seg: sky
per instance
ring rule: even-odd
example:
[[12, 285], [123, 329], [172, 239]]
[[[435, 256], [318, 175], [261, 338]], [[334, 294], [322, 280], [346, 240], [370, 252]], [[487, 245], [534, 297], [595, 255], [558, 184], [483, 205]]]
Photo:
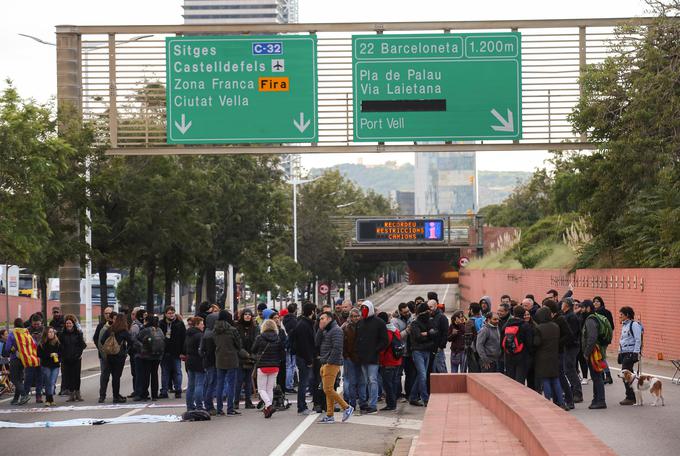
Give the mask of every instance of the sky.
[[[182, 22], [182, 0], [30, 0], [2, 2], [0, 26], [0, 77], [3, 81], [8, 78], [12, 79], [20, 94], [44, 102], [56, 93], [56, 57], [54, 47], [38, 43], [17, 34], [25, 33], [54, 43], [54, 26], [59, 24], [90, 25], [176, 24]], [[299, 0], [299, 22], [304, 23], [335, 22], [382, 22], [405, 21], [546, 19], [573, 18], [606, 18], [644, 16], [649, 8], [643, 0], [572, 0], [565, 2], [545, 0], [479, 0], [475, 1], [435, 0]], [[542, 164], [549, 154], [541, 151], [524, 152], [484, 152], [478, 154], [478, 170], [531, 171]], [[400, 164], [414, 162], [414, 153], [384, 154], [325, 154], [303, 156], [303, 166], [307, 168], [330, 166], [341, 163], [381, 164], [387, 161], [395, 161]]]

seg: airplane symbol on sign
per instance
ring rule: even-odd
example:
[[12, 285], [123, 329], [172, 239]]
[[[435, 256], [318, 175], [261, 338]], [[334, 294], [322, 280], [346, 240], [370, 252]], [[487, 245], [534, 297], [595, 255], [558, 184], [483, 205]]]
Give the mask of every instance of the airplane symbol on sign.
[[283, 72], [285, 69], [285, 63], [283, 59], [273, 59], [272, 62], [272, 71], [275, 72]]

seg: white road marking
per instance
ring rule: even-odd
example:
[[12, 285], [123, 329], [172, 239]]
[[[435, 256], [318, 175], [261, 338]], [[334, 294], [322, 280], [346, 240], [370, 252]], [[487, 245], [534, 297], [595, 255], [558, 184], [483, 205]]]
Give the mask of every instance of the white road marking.
[[359, 416], [356, 415], [351, 418], [350, 423], [355, 424], [403, 429], [421, 430], [422, 420], [410, 419], [403, 419], [396, 416], [365, 415]]
[[122, 418], [134, 415], [135, 414], [144, 409], [146, 407], [141, 407], [143, 408], [136, 408], [129, 411], [125, 413], [118, 417], [118, 418]]
[[[284, 456], [287, 452], [310, 426], [319, 418], [320, 414], [313, 414], [308, 416], [279, 444], [270, 454], [270, 456]], [[320, 453], [310, 453], [315, 455]]]
[[301, 444], [293, 454], [293, 456], [317, 456], [322, 454], [328, 456], [380, 456], [379, 454], [341, 449], [335, 448], [318, 446], [305, 444]]

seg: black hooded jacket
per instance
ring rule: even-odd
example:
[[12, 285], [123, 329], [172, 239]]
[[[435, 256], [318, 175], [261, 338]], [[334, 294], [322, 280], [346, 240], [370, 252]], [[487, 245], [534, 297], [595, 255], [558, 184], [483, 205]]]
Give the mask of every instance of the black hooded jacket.
[[203, 332], [196, 327], [192, 327], [187, 330], [185, 340], [185, 345], [184, 350], [187, 356], [185, 365], [187, 371], [198, 372], [203, 372], [204, 370], [202, 357], [200, 354], [199, 349], [203, 336]]
[[599, 308], [595, 310], [595, 312], [607, 318], [611, 326], [613, 331], [615, 327], [613, 318], [612, 314], [609, 310], [605, 308], [605, 303], [603, 299], [599, 296], [595, 296], [592, 301], [599, 300], [602, 304]]

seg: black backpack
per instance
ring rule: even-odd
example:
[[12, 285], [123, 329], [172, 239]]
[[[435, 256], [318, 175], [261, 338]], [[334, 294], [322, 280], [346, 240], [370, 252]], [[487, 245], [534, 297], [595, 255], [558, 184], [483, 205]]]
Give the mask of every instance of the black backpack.
[[182, 414], [182, 421], [188, 421], [192, 422], [197, 421], [207, 421], [211, 420], [210, 414], [206, 411], [202, 410], [192, 410], [186, 412]]
[[404, 356], [405, 347], [400, 337], [397, 337], [396, 332], [393, 332], [392, 342], [391, 343], [391, 347], [392, 353], [395, 359], [400, 359]]
[[162, 330], [158, 328], [152, 328], [151, 333], [145, 340], [145, 349], [153, 356], [160, 356], [163, 354], [165, 347], [165, 336]]

